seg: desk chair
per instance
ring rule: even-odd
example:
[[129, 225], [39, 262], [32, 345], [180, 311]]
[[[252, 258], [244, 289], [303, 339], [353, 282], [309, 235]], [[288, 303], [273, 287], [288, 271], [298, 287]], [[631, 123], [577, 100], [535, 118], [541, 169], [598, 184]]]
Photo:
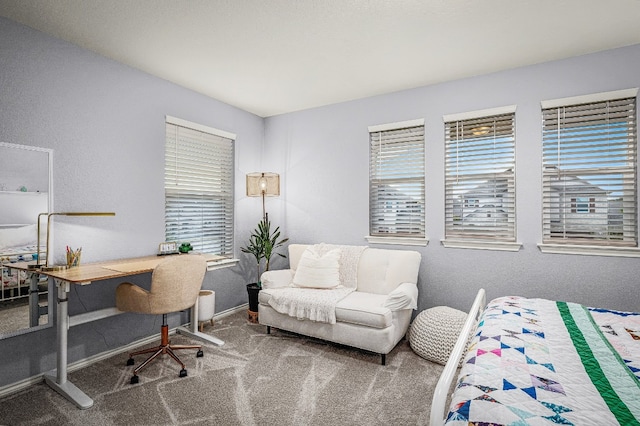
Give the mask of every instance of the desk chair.
[[[198, 345], [171, 345], [168, 336], [167, 313], [180, 311], [191, 307], [196, 303], [206, 270], [206, 262], [202, 256], [196, 255], [177, 255], [168, 258], [160, 263], [153, 271], [150, 292], [128, 282], [121, 283], [116, 289], [116, 307], [122, 311], [146, 314], [162, 314], [161, 341], [160, 346], [131, 353], [127, 365], [134, 365], [133, 356], [148, 353], [153, 353], [150, 357], [136, 368], [131, 379], [131, 385], [139, 382], [138, 372], [161, 354], [169, 354], [182, 368], [178, 377], [188, 376], [185, 366], [175, 354], [174, 350], [191, 349], [198, 349], [197, 357], [203, 357], [202, 346]], [[191, 317], [191, 321], [197, 320]]]

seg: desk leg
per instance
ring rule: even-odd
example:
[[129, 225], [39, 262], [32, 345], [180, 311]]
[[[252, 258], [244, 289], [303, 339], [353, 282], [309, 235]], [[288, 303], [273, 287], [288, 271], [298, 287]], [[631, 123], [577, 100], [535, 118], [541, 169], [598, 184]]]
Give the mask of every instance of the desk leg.
[[219, 346], [224, 345], [224, 341], [215, 337], [198, 331], [198, 299], [195, 304], [190, 310], [190, 329], [182, 326], [177, 328], [178, 333], [186, 336], [203, 340], [213, 343]]
[[[67, 379], [67, 338], [69, 325], [68, 310], [68, 295], [70, 288], [69, 282], [56, 281], [57, 291], [57, 369], [44, 375], [46, 383], [52, 388], [76, 405], [79, 409], [86, 409], [93, 406], [93, 400], [69, 381]], [[52, 277], [48, 279], [54, 280]]]
[[38, 290], [39, 274], [32, 272], [28, 274], [30, 274], [29, 302], [30, 322], [30, 327], [34, 327], [39, 325], [40, 310], [39, 305], [39, 294]]

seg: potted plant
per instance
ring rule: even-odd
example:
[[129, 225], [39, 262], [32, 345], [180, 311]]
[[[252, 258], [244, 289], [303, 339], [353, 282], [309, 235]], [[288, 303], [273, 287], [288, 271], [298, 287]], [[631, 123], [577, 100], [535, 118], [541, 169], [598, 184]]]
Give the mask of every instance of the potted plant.
[[286, 255], [275, 251], [287, 242], [288, 238], [280, 239], [280, 231], [278, 226], [271, 233], [271, 225], [268, 217], [266, 217], [258, 223], [258, 227], [251, 233], [247, 246], [240, 248], [242, 252], [250, 254], [255, 258], [256, 263], [258, 282], [247, 284], [247, 289], [249, 297], [249, 311], [254, 312], [258, 312], [258, 293], [261, 288], [260, 275], [261, 277], [261, 261], [265, 258], [265, 271], [269, 270], [271, 258], [275, 255], [286, 258]]

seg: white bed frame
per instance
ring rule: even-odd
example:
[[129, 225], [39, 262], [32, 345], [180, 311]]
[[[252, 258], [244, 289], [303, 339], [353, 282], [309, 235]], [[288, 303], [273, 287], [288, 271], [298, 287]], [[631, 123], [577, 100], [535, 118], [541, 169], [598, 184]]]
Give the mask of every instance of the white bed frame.
[[443, 425], [447, 411], [445, 411], [447, 399], [452, 382], [457, 372], [458, 366], [464, 354], [470, 334], [476, 328], [477, 322], [486, 305], [486, 297], [485, 290], [481, 288], [478, 292], [473, 303], [466, 320], [446, 365], [440, 377], [435, 389], [431, 406], [430, 419], [430, 426], [436, 426]]

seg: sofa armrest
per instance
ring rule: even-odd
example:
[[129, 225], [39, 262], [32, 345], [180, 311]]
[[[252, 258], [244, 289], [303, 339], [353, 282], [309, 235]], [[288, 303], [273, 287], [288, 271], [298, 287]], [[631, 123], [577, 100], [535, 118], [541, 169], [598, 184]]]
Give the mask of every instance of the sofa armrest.
[[401, 284], [388, 295], [383, 305], [393, 311], [405, 309], [417, 309], [417, 303], [418, 291], [417, 284], [406, 282]]
[[265, 271], [261, 276], [261, 280], [262, 288], [267, 289], [271, 288], [288, 287], [291, 283], [293, 279], [294, 275], [294, 271], [290, 269], [285, 269], [281, 270], [277, 270]]

